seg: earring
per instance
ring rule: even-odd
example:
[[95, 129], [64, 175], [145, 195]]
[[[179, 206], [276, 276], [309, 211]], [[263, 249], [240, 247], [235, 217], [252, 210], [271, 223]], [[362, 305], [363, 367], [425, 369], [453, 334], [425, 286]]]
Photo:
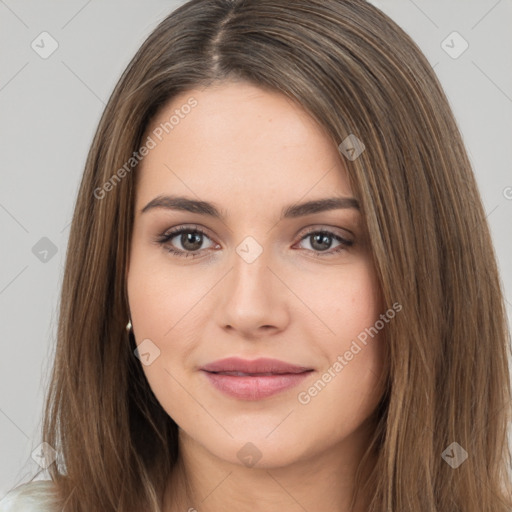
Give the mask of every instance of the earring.
[[132, 325], [131, 320], [129, 320], [126, 326], [126, 330], [129, 332], [132, 328]]

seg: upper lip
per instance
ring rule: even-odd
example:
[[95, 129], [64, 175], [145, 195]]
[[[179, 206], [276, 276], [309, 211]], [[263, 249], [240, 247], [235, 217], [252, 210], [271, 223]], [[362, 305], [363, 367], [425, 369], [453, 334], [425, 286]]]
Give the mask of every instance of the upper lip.
[[312, 368], [296, 365], [275, 359], [265, 358], [260, 358], [253, 360], [246, 360], [235, 357], [231, 357], [212, 362], [201, 367], [201, 370], [209, 372], [231, 372], [252, 373], [256, 374], [261, 373], [273, 373], [277, 374], [294, 373], [294, 374], [312, 370]]

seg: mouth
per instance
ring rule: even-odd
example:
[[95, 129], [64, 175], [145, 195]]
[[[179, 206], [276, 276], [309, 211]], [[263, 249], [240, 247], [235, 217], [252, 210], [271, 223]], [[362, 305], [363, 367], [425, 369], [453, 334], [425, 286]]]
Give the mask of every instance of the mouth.
[[259, 401], [289, 390], [304, 381], [315, 370], [309, 369], [295, 373], [267, 373], [225, 372], [214, 372], [202, 370], [202, 372], [214, 389], [231, 398], [247, 401]]

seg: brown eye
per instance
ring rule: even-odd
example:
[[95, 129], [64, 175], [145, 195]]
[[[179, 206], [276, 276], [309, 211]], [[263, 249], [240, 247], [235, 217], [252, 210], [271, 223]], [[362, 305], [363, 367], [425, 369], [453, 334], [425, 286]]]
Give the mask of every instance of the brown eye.
[[178, 256], [187, 257], [196, 257], [205, 249], [201, 247], [205, 238], [209, 239], [205, 232], [198, 228], [182, 227], [169, 231], [157, 239], [157, 242], [165, 247], [170, 252]]
[[[312, 230], [301, 238], [301, 242], [305, 240], [309, 240], [310, 250], [317, 256], [324, 256], [320, 253], [325, 253], [327, 255], [335, 254], [344, 250], [353, 245], [354, 241], [343, 238], [339, 235], [327, 230]], [[339, 243], [334, 249], [329, 251], [333, 244], [333, 240]]]
[[196, 232], [182, 232], [179, 239], [182, 246], [185, 250], [190, 251], [195, 251], [199, 250], [203, 242], [203, 234]]

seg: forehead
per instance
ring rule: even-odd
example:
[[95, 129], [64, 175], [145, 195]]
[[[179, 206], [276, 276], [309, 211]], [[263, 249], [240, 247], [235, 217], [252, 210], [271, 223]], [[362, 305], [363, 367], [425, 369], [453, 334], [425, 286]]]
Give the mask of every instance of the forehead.
[[137, 170], [138, 178], [138, 194], [143, 200], [163, 192], [216, 196], [227, 194], [268, 201], [271, 196], [281, 202], [311, 193], [316, 196], [336, 192], [343, 195], [352, 195], [342, 160], [336, 146], [323, 129], [302, 107], [282, 94], [244, 82], [225, 82], [201, 89], [193, 89], [180, 93], [162, 107], [149, 126], [143, 140], [150, 136], [155, 145], [143, 159]]

